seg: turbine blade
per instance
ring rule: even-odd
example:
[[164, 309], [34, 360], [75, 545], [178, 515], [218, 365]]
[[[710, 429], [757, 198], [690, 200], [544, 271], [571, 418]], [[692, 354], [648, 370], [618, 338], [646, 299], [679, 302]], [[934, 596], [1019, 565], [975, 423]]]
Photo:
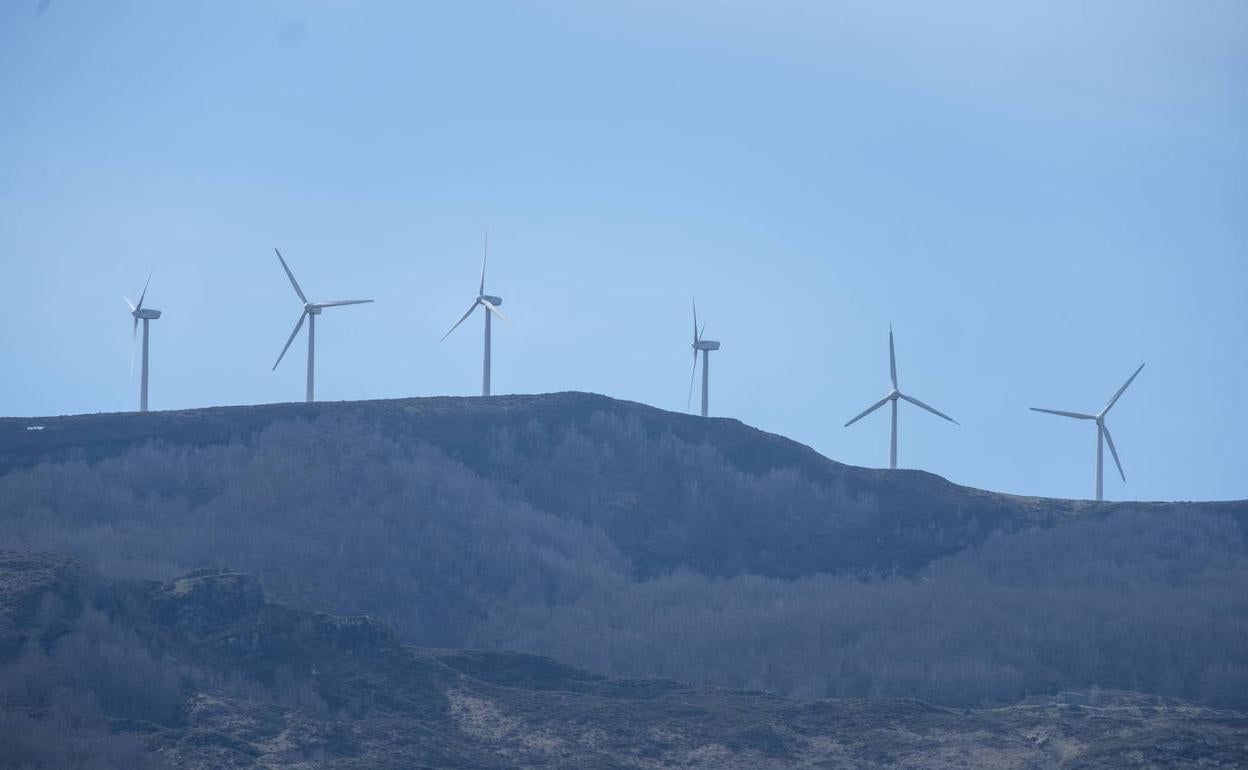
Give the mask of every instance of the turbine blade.
[[848, 427], [874, 411], [888, 402], [890, 396], [886, 396], [872, 405], [856, 416], [845, 424], [844, 427]]
[[915, 398], [904, 394], [899, 394], [901, 398], [955, 424], [961, 424], [952, 418], [927, 404]]
[[691, 411], [692, 396], [697, 369], [698, 359], [698, 352], [696, 348], [693, 351], [693, 367], [692, 367], [686, 411]]
[[361, 300], [348, 300], [311, 303], [314, 308], [323, 308], [339, 306], [371, 303], [375, 301], [371, 299], [363, 299]]
[[897, 377], [895, 357], [895, 353], [893, 333], [891, 325], [890, 324], [889, 335], [890, 359], [890, 373], [892, 385], [895, 390], [897, 387]]
[[271, 371], [276, 369], [278, 365], [293, 342], [296, 336], [299, 332], [308, 314], [306, 309], [300, 316], [291, 334], [273, 366]]
[[279, 250], [275, 248], [275, 252], [297, 295], [302, 302], [307, 304], [308, 300], [302, 291], [293, 274], [281, 254]]
[[1113, 458], [1124, 483], [1126, 481], [1124, 472], [1121, 464], [1110, 432], [1107, 426], [1102, 423], [1102, 428]]
[[152, 272], [154, 272], [154, 267], [149, 273], [147, 280], [136, 305], [136, 309], [142, 309], [146, 292], [150, 283]]
[[139, 322], [138, 315], [133, 315], [132, 334], [132, 340], [129, 373], [130, 378], [133, 379], [133, 374], [137, 345], [137, 330]]
[[1031, 407], [1030, 409], [1034, 411], [1068, 417], [1076, 419], [1089, 420], [1094, 420], [1097, 418], [1093, 415], [1057, 410], [1045, 409], [1041, 408]]
[[123, 295], [123, 299], [131, 312], [133, 314], [137, 309], [134, 303], [130, 301], [127, 296]]
[[485, 232], [484, 241], [483, 257], [481, 271], [480, 285], [478, 295], [484, 295], [486, 264], [488, 256], [488, 228]]
[[1107, 413], [1114, 405], [1144, 367], [1142, 363], [1140, 366], [1113, 396], [1102, 411], [1102, 414]]
[[480, 302], [478, 300], [474, 300], [467, 311], [463, 315], [448, 331], [441, 339], [440, 341], [444, 340], [461, 324], [468, 318]]
[[693, 341], [695, 345], [699, 340], [699, 332], [697, 320], [696, 305], [696, 299], [692, 299], [693, 316]]
[[487, 310], [495, 315], [507, 324], [510, 325], [509, 321], [496, 306], [487, 300], [480, 300], [481, 304], [485, 306]]

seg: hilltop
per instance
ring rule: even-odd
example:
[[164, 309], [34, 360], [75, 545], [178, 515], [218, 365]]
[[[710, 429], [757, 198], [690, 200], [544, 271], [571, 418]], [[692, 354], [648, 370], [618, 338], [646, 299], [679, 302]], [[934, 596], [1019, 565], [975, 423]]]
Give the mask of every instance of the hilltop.
[[1031, 696], [1099, 686], [1237, 707], [1248, 707], [1248, 590], [1247, 503], [1102, 503], [1009, 496], [961, 487], [922, 471], [874, 471], [836, 463], [797, 443], [726, 419], [702, 419], [584, 393], [251, 406], [168, 412], [0, 420], [0, 540], [10, 547], [65, 553], [108, 575], [163, 581], [205, 566], [228, 566], [257, 575], [278, 601], [308, 610], [376, 616], [409, 644], [536, 652], [610, 676], [656, 676], [805, 697], [912, 697], [954, 707], [1006, 704]]
[[[1119, 767], [1128, 764], [1175, 767], [1231, 766], [1244, 760], [1248, 715], [1119, 692], [1073, 692], [994, 710], [951, 710], [912, 700], [792, 702], [759, 693], [692, 687], [668, 680], [610, 679], [532, 655], [415, 648], [403, 645], [391, 629], [367, 617], [341, 617], [295, 610], [268, 601], [255, 578], [226, 569], [201, 570], [163, 582], [109, 581], [60, 556], [0, 552], [0, 627], [5, 628], [0, 667], [0, 768], [38, 762], [64, 767], [82, 761], [90, 768], [328, 767], [788, 768], [835, 765], [859, 767]], [[73, 721], [73, 741], [57, 728]]]

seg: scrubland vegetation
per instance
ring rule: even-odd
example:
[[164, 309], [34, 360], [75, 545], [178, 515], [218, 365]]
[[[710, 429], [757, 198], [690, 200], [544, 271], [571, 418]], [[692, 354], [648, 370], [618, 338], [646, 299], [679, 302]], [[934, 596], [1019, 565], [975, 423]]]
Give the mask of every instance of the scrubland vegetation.
[[184, 714], [179, 668], [153, 658], [145, 644], [93, 609], [44, 606], [36, 623], [46, 634], [27, 643], [16, 657], [0, 666], [0, 770], [156, 770], [167, 766], [147, 752], [136, 736], [115, 734], [113, 723], [149, 723], [155, 727], [180, 725]]

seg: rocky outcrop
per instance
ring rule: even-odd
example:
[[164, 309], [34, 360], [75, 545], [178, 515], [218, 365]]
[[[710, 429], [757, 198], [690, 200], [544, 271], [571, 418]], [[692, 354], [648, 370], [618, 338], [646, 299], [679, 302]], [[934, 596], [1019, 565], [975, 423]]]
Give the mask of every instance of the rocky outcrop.
[[153, 608], [167, 626], [192, 632], [211, 633], [258, 614], [265, 605], [265, 595], [259, 581], [253, 576], [224, 569], [202, 569], [161, 585], [154, 593]]

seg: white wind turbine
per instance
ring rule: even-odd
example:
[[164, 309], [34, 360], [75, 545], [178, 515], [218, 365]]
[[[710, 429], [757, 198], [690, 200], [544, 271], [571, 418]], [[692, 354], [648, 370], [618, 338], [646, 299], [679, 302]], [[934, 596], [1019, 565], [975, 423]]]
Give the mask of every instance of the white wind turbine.
[[161, 311], [143, 306], [147, 289], [150, 284], [151, 271], [137, 304], [130, 301], [127, 296], [123, 296], [133, 318], [132, 345], [130, 371], [133, 376], [134, 352], [134, 345], [137, 341], [138, 326], [141, 319], [143, 327], [141, 367], [140, 402], [140, 412], [148, 412], [149, 362], [149, 321], [161, 318]]
[[720, 342], [704, 339], [705, 322], [699, 330], [696, 311], [696, 301], [693, 301], [693, 337], [691, 346], [693, 350], [693, 366], [687, 401], [687, 411], [691, 404], [692, 392], [698, 364], [698, 352], [702, 353], [701, 417], [708, 417], [709, 393], [709, 351], [720, 350]]
[[491, 319], [493, 314], [509, 325], [510, 323], [497, 307], [503, 303], [502, 298], [485, 294], [485, 284], [486, 262], [488, 255], [488, 234], [487, 232], [484, 247], [480, 281], [478, 294], [468, 309], [459, 320], [440, 339], [444, 340], [480, 306], [484, 308], [484, 345], [482, 395], [488, 397], [491, 393]]
[[1143, 368], [1143, 363], [1137, 369], [1119, 389], [1100, 412], [1095, 415], [1065, 411], [1030, 407], [1034, 411], [1083, 420], [1094, 420], [1097, 426], [1097, 439], [1095, 477], [1095, 500], [1099, 501], [1103, 500], [1103, 444], [1108, 443], [1113, 459], [1125, 484], [1125, 473], [1120, 462], [1111, 434], [1105, 422], [1105, 417]]
[[959, 424], [956, 420], [915, 398], [900, 392], [898, 388], [893, 332], [890, 324], [889, 335], [890, 363], [890, 373], [892, 388], [888, 394], [845, 424], [848, 427], [885, 404], [891, 401], [890, 469], [897, 469], [897, 455], [898, 433], [897, 428], [898, 400], [902, 399], [955, 424]]
[[307, 299], [279, 251], [275, 247], [275, 252], [295, 292], [303, 306], [302, 312], [291, 334], [273, 366], [275, 370], [287, 351], [306, 320], [308, 321], [308, 340], [306, 390], [306, 402], [314, 402], [315, 336], [315, 318], [320, 315], [323, 309], [329, 307], [369, 303], [375, 301], [370, 299], [320, 302], [312, 302]]

